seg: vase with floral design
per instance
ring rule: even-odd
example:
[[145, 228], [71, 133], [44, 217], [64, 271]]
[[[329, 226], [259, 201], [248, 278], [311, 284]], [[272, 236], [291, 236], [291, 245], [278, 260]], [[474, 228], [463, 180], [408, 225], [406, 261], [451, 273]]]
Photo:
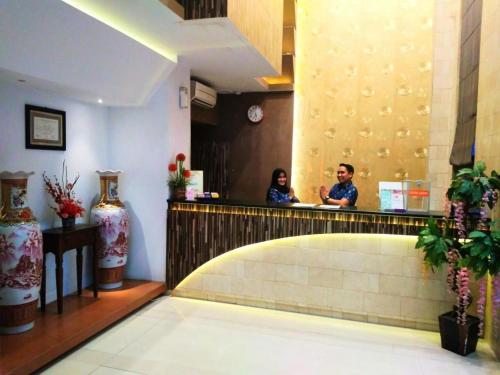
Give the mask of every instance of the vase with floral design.
[[91, 222], [101, 224], [100, 233], [100, 244], [96, 252], [99, 259], [99, 288], [104, 289], [114, 289], [123, 286], [123, 277], [128, 254], [129, 221], [127, 212], [119, 198], [118, 193], [118, 175], [123, 171], [105, 170], [96, 171], [100, 177], [101, 198], [99, 203], [92, 208], [91, 213]]
[[27, 178], [34, 173], [21, 171], [13, 173], [4, 171], [0, 173], [1, 192], [2, 202], [0, 213], [0, 334], [14, 334], [23, 332], [33, 328], [36, 315], [36, 311], [41, 283], [43, 262], [42, 235], [39, 224], [34, 217], [28, 205], [27, 194]]

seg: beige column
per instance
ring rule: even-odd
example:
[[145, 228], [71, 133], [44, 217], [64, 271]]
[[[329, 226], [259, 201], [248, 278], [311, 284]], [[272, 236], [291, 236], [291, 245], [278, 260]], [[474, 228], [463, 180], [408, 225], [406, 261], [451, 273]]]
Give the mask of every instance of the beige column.
[[[492, 170], [500, 171], [500, 78], [500, 26], [498, 22], [500, 18], [500, 2], [496, 0], [483, 0], [482, 11], [481, 36], [478, 93], [478, 105], [476, 129], [476, 159], [486, 162], [488, 174]], [[492, 317], [491, 288], [488, 289], [485, 334], [487, 339], [496, 355], [500, 359], [500, 333], [492, 331]], [[500, 217], [500, 210], [498, 206], [492, 216], [497, 221]]]
[[442, 210], [446, 191], [452, 174], [452, 168], [449, 163], [449, 156], [453, 142], [457, 119], [459, 55], [461, 15], [461, 2], [454, 0], [435, 0], [434, 26], [433, 30], [434, 34], [432, 104], [429, 137], [428, 170], [427, 179], [431, 181], [431, 197], [430, 206], [431, 210]]

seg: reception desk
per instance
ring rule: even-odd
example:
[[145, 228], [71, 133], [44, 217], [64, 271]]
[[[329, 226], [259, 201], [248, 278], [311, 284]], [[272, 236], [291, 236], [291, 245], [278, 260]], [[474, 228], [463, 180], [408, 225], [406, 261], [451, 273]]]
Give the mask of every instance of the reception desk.
[[326, 209], [234, 201], [191, 202], [170, 200], [168, 210], [167, 237], [167, 286], [174, 295], [345, 318], [377, 323], [436, 330], [436, 315], [451, 308], [452, 302], [446, 291], [445, 275], [422, 272], [422, 252], [414, 249], [415, 236], [425, 224], [429, 216], [442, 217], [441, 213], [391, 213], [359, 209]]

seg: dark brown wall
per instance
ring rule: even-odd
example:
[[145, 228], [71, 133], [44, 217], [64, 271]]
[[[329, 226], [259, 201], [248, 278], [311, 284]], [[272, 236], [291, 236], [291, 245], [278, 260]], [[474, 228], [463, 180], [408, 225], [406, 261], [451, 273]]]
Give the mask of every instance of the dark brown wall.
[[459, 96], [457, 125], [455, 133], [455, 138], [450, 159], [450, 163], [456, 167], [463, 166], [468, 166], [474, 162], [471, 151], [475, 139], [478, 93], [479, 65], [481, 24], [482, 0], [462, 0], [462, 11], [461, 34], [460, 57]]
[[[248, 93], [239, 95], [218, 95], [219, 124], [213, 127], [209, 126], [193, 126], [192, 136], [194, 141], [201, 139], [208, 140], [212, 139], [218, 142], [227, 142], [230, 146], [228, 167], [229, 171], [229, 198], [233, 199], [264, 200], [273, 169], [279, 167], [285, 168], [290, 178], [292, 151], [293, 119], [293, 93]], [[264, 119], [258, 124], [252, 124], [247, 117], [248, 108], [255, 104], [260, 104], [264, 112]]]

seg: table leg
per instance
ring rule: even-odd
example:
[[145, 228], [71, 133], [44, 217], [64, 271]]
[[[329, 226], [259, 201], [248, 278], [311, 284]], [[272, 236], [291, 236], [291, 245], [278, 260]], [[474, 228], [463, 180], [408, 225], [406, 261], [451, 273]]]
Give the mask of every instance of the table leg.
[[63, 311], [63, 267], [62, 260], [63, 257], [61, 253], [57, 253], [55, 257], [56, 265], [56, 278], [57, 298], [57, 302], [58, 312], [60, 315]]
[[42, 259], [42, 277], [41, 281], [40, 298], [41, 307], [40, 308], [42, 312], [45, 312], [46, 300], [46, 268], [45, 270], [46, 255], [44, 251]]
[[77, 255], [76, 253], [77, 269], [77, 285], [78, 295], [82, 295], [82, 248], [80, 247], [76, 249]]
[[97, 253], [98, 249], [98, 242], [97, 238], [92, 247], [92, 251], [93, 269], [93, 294], [94, 298], [97, 298], [98, 294], [98, 257]]

